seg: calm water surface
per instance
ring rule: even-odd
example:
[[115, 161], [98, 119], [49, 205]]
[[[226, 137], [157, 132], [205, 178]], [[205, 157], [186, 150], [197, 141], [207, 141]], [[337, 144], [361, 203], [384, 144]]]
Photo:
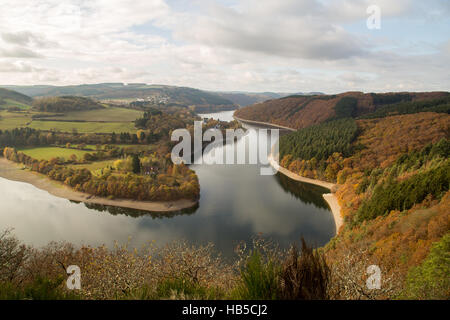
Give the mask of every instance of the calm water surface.
[[[113, 246], [114, 242], [125, 243], [130, 240], [131, 246], [139, 246], [154, 239], [158, 245], [177, 239], [185, 239], [196, 244], [214, 243], [224, 256], [232, 256], [235, 245], [241, 241], [251, 241], [252, 237], [261, 234], [274, 240], [284, 247], [303, 236], [312, 243], [318, 246], [324, 245], [335, 234], [335, 224], [328, 207], [321, 195], [329, 190], [315, 186], [297, 182], [280, 175], [268, 176], [260, 176], [259, 165], [192, 165], [200, 180], [201, 196], [198, 208], [170, 214], [150, 213], [140, 211], [74, 203], [67, 200], [55, 197], [26, 183], [15, 182], [0, 178], [0, 229], [14, 228], [14, 232], [22, 241], [35, 246], [42, 246], [51, 241], [67, 241], [77, 244]], [[230, 120], [234, 111], [201, 116]], [[249, 128], [249, 134], [255, 134], [255, 128]], [[243, 143], [244, 138], [237, 143]]]

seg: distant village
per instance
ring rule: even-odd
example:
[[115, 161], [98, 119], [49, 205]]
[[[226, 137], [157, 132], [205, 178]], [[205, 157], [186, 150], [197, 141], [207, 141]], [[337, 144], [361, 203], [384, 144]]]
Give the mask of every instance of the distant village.
[[145, 98], [138, 98], [134, 100], [137, 102], [148, 102], [158, 104], [165, 104], [169, 102], [170, 101], [170, 97], [162, 95], [156, 95], [154, 96], [149, 96]]

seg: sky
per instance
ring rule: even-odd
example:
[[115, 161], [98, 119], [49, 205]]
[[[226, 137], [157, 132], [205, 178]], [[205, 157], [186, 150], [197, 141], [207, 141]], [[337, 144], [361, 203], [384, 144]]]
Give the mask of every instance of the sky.
[[[0, 0], [0, 85], [65, 85], [113, 82], [161, 84], [192, 87], [207, 90], [221, 91], [280, 92], [302, 92], [319, 91], [327, 93], [350, 91], [377, 92], [400, 91], [450, 91], [450, 0], [180, 0]], [[380, 10], [379, 28], [368, 28], [367, 20], [374, 21], [370, 7], [374, 5]]]

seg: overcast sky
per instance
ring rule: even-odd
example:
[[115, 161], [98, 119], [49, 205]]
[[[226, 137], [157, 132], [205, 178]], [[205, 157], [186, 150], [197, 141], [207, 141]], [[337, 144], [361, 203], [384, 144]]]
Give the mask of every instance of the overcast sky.
[[[187, 86], [210, 90], [263, 91], [291, 92], [314, 91], [333, 93], [354, 90], [369, 92], [450, 90], [450, 0], [442, 0], [203, 0], [0, 0], [0, 84], [50, 84], [59, 85], [106, 82], [138, 82]], [[381, 8], [381, 29], [369, 29], [366, 24], [369, 14], [365, 11], [373, 3]]]

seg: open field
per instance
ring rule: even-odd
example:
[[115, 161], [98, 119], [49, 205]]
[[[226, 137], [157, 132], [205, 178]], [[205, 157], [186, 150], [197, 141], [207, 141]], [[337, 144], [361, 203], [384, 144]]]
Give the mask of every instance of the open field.
[[122, 108], [110, 107], [105, 108], [107, 109], [98, 109], [76, 112], [68, 112], [63, 116], [54, 117], [50, 117], [47, 119], [62, 120], [72, 120], [95, 121], [118, 122], [131, 122], [142, 116], [143, 112], [135, 110]]
[[23, 113], [19, 113], [4, 111], [0, 111], [0, 130], [5, 130], [14, 129], [14, 128], [26, 126], [27, 123], [31, 122], [31, 114]]
[[[47, 147], [25, 148], [19, 148], [18, 150], [35, 159], [42, 160], [49, 160], [57, 157], [61, 157], [67, 160], [71, 155], [75, 154], [78, 159], [82, 159], [85, 153], [96, 152], [96, 145], [87, 145], [85, 149], [91, 149], [92, 151], [81, 150], [64, 148], [58, 147]], [[83, 164], [75, 164], [69, 166], [78, 169], [87, 169], [91, 171], [95, 171], [112, 165], [116, 159], [109, 160], [99, 161]], [[149, 150], [148, 146], [132, 145], [117, 145], [123, 147], [129, 147], [136, 151], [139, 150]]]
[[94, 171], [108, 167], [113, 165], [114, 161], [118, 160], [116, 159], [112, 160], [109, 160], [93, 162], [92, 163], [84, 164], [71, 165], [72, 168], [77, 169], [87, 169], [91, 171]]
[[131, 145], [122, 144], [118, 145], [115, 145], [122, 148], [128, 148], [126, 149], [132, 152], [151, 151], [156, 149], [154, 145]]
[[[86, 145], [85, 144], [84, 149], [88, 149], [93, 151], [97, 151], [97, 146], [95, 145]], [[74, 148], [79, 148], [79, 145], [75, 144], [71, 144], [71, 147]]]
[[[144, 151], [151, 150], [152, 146], [151, 145], [127, 144], [109, 144], [112, 146], [122, 148], [129, 148], [133, 150], [134, 151]], [[90, 144], [86, 144], [83, 149], [88, 149], [93, 151], [97, 151], [97, 145]], [[75, 148], [79, 148], [79, 145], [75, 144], [70, 145]], [[100, 145], [100, 151], [104, 149], [105, 145]]]
[[[69, 112], [60, 117], [56, 117], [50, 113], [48, 118], [57, 121], [44, 121], [37, 119], [33, 120], [32, 115], [45, 115], [45, 113], [32, 111], [22, 112], [9, 112], [5, 110], [0, 106], [0, 130], [8, 130], [20, 127], [28, 127], [41, 130], [54, 130], [64, 132], [71, 132], [75, 130], [81, 133], [98, 133], [127, 132], [134, 133], [136, 130], [133, 121], [142, 116], [142, 112], [130, 109], [110, 107], [104, 109], [100, 109], [76, 112]], [[70, 120], [92, 121], [94, 122], [70, 122]], [[27, 105], [15, 105], [22, 109], [27, 108]]]
[[137, 132], [133, 122], [108, 122], [104, 123], [100, 122], [75, 122], [53, 121], [44, 121], [34, 120], [28, 127], [41, 130], [53, 130], [65, 132], [71, 132], [75, 130], [81, 133], [110, 133], [114, 132], [118, 133], [123, 132]]
[[85, 154], [90, 152], [87, 151], [55, 147], [39, 147], [37, 148], [28, 148], [18, 149], [18, 150], [35, 159], [42, 160], [50, 160], [51, 158], [62, 157], [68, 159], [74, 153], [78, 158], [82, 158]]
[[32, 106], [9, 99], [4, 99], [3, 102], [5, 103], [1, 104], [0, 105], [0, 109], [6, 109], [10, 107], [17, 107], [23, 110], [30, 109], [31, 107]]

